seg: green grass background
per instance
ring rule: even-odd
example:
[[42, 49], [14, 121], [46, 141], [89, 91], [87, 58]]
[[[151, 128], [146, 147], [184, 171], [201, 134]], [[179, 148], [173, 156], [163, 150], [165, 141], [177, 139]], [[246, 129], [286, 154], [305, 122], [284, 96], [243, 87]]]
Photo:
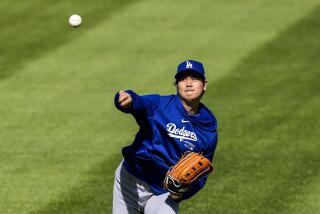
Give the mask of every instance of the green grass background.
[[[172, 83], [177, 64], [183, 60], [190, 58], [202, 61], [206, 67], [209, 86], [203, 102], [214, 110], [219, 122], [219, 144], [214, 161], [217, 169], [203, 190], [193, 198], [181, 204], [181, 213], [286, 213], [290, 214], [319, 213], [320, 205], [320, 173], [319, 126], [320, 34], [320, 2], [316, 0], [301, 1], [297, 0], [262, 0], [224, 1], [220, 0], [162, 1], [149, 0], [93, 1], [17, 1], [1, 0], [0, 8], [0, 110], [0, 213], [110, 213], [112, 204], [113, 173], [121, 158], [121, 148], [131, 143], [137, 127], [133, 119], [116, 111], [113, 105], [113, 95], [117, 90], [130, 88], [141, 94], [151, 93], [168, 94], [176, 92]], [[83, 25], [75, 30], [67, 25], [68, 15], [78, 12], [83, 18]]]

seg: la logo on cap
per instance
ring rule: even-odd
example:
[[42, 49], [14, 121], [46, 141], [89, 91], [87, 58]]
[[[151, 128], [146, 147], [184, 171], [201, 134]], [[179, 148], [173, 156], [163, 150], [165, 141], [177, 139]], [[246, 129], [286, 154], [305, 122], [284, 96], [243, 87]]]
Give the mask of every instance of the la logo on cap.
[[192, 64], [188, 61], [186, 61], [186, 68], [192, 68]]

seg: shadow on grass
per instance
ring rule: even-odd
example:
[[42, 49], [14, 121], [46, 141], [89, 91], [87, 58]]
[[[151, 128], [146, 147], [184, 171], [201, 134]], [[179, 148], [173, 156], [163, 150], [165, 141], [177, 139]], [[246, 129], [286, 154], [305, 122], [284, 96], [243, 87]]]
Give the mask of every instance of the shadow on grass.
[[[124, 8], [128, 5], [138, 1], [122, 0], [97, 0], [92, 2], [84, 1], [55, 1], [51, 0], [47, 1], [36, 0], [25, 2], [24, 1], [12, 2], [8, 0], [4, 0], [0, 5], [4, 7], [12, 5], [10, 9], [3, 11], [0, 23], [1, 32], [0, 37], [0, 80], [13, 75], [16, 70], [20, 68], [22, 64], [40, 56], [61, 46], [80, 34], [91, 29], [102, 21], [109, 18], [113, 14]], [[68, 18], [72, 13], [77, 13], [81, 15], [84, 20], [83, 24], [80, 28], [74, 29], [68, 25]]]

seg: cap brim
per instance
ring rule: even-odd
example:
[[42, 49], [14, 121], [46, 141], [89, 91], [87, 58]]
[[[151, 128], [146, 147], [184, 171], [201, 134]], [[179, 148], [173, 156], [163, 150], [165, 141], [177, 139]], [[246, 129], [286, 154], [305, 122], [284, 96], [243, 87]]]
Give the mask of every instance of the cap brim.
[[185, 75], [192, 74], [190, 75], [194, 75], [201, 78], [201, 79], [205, 80], [205, 76], [197, 71], [196, 70], [188, 69], [187, 70], [183, 70], [178, 72], [175, 76], [175, 79], [178, 79]]

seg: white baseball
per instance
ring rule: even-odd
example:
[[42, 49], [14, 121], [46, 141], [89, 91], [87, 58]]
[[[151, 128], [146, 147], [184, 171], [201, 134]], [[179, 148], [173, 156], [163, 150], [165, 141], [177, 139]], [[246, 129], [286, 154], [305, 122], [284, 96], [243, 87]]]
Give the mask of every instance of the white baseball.
[[69, 24], [73, 27], [79, 27], [81, 25], [82, 19], [79, 15], [75, 14], [74, 14], [70, 16], [69, 20]]

